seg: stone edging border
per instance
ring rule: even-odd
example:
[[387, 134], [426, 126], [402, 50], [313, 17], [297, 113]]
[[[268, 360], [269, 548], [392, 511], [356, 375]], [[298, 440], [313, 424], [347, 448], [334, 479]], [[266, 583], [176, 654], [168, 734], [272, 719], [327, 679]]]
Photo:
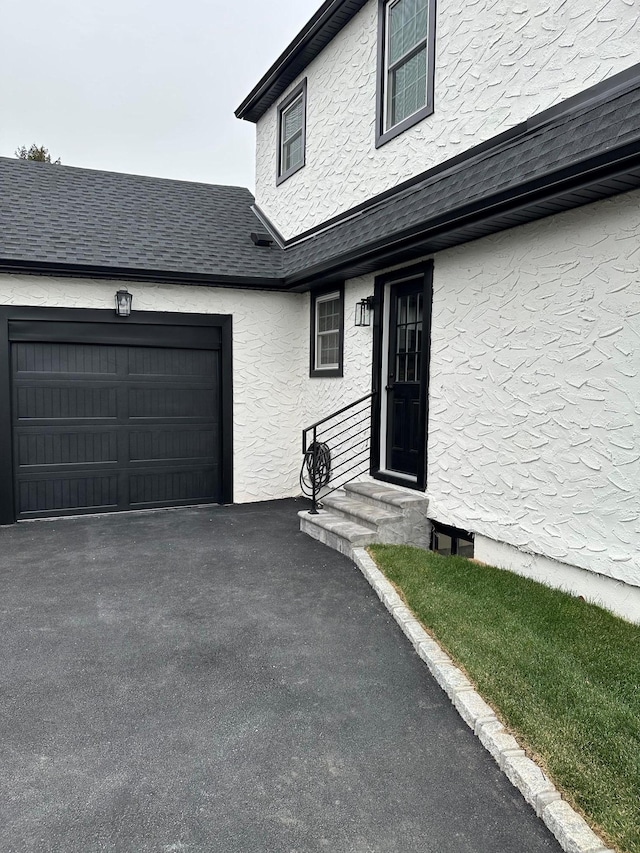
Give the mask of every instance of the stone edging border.
[[409, 640], [438, 683], [447, 694], [458, 712], [512, 783], [522, 794], [558, 841], [565, 853], [613, 853], [591, 829], [586, 822], [562, 797], [553, 784], [537, 765], [527, 757], [514, 737], [507, 732], [491, 707], [483, 700], [463, 673], [425, 630], [369, 555], [363, 548], [353, 548], [352, 558]]

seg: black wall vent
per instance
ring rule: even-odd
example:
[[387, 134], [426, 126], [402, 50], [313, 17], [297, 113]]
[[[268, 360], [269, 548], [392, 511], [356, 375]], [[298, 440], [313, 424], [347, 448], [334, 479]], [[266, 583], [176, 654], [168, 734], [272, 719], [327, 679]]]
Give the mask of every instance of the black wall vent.
[[253, 242], [256, 246], [265, 247], [270, 247], [274, 243], [274, 239], [266, 232], [252, 232], [250, 236]]

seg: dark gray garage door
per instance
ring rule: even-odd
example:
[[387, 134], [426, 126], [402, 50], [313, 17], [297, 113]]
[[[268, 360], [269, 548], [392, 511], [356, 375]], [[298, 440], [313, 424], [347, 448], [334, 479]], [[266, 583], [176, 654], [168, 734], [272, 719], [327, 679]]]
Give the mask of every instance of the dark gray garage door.
[[[95, 343], [24, 340], [11, 343], [13, 445], [16, 513], [19, 518], [214, 502], [221, 497], [221, 451], [220, 348], [195, 349], [192, 339], [183, 346], [130, 346]], [[190, 333], [181, 331], [183, 345]]]

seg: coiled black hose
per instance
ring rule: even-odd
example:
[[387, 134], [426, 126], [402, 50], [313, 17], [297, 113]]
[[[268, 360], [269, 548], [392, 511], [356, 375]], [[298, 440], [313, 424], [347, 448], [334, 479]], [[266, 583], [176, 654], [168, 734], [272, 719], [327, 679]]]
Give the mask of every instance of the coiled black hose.
[[300, 486], [303, 494], [308, 497], [313, 497], [315, 484], [315, 492], [316, 498], [322, 488], [329, 483], [331, 475], [331, 453], [327, 444], [320, 442], [312, 442], [304, 455], [300, 476]]

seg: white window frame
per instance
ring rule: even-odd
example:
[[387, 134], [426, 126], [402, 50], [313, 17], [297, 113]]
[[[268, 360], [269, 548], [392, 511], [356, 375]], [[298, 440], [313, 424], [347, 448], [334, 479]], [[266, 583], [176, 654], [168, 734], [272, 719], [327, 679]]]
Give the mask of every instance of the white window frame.
[[[344, 307], [344, 290], [340, 289], [312, 296], [311, 329], [311, 353], [310, 376], [343, 376]], [[319, 331], [319, 306], [334, 301], [338, 301], [338, 318], [337, 327], [323, 332]], [[338, 333], [338, 361], [327, 364], [321, 364], [322, 342], [323, 337], [334, 334]]]

